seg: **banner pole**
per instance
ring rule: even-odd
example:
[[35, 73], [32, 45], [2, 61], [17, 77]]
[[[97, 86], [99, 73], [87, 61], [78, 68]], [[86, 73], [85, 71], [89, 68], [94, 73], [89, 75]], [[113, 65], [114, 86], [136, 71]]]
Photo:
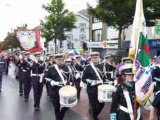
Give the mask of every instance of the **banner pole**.
[[136, 120], [137, 116], [137, 103], [136, 99], [136, 95], [135, 93], [134, 102], [134, 120]]

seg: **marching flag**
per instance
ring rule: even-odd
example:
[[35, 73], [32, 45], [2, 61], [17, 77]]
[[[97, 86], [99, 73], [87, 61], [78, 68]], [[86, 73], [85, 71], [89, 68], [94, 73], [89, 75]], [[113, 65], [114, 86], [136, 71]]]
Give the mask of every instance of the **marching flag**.
[[133, 72], [135, 73], [134, 77], [135, 85], [135, 91], [137, 100], [140, 104], [144, 105], [147, 101], [153, 90], [152, 80], [150, 66], [150, 50], [148, 45], [148, 41], [146, 31], [146, 24], [144, 16], [143, 7], [143, 0], [137, 0], [136, 7], [136, 9], [133, 24], [133, 29], [131, 37], [131, 42], [129, 52], [129, 56], [133, 61]]
[[38, 52], [42, 51], [42, 49], [40, 41], [40, 31], [30, 30], [16, 30], [15, 33], [16, 31], [16, 35], [21, 45], [24, 50], [29, 52], [32, 53]]

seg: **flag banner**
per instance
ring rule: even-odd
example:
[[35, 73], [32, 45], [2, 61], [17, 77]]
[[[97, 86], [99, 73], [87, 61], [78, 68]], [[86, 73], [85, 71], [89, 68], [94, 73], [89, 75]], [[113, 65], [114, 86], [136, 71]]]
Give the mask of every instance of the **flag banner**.
[[134, 77], [135, 85], [135, 89], [137, 101], [142, 105], [144, 105], [145, 104], [152, 93], [153, 91], [152, 79], [150, 65], [150, 51], [148, 43], [147, 35], [146, 30], [146, 22], [144, 17], [143, 8], [143, 0], [137, 0], [136, 7], [136, 9], [133, 24], [133, 29], [131, 37], [131, 42], [129, 52], [129, 56], [133, 61], [133, 72], [135, 73]]
[[31, 53], [38, 52], [42, 50], [40, 42], [40, 31], [28, 30], [17, 30], [16, 33], [16, 35], [21, 45], [24, 50], [29, 52]]

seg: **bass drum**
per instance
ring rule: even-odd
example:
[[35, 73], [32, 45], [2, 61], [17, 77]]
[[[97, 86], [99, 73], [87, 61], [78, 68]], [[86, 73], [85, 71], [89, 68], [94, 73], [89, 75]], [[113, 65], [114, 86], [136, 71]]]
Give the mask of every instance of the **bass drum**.
[[114, 86], [105, 84], [101, 85], [99, 85], [98, 88], [98, 98], [99, 102], [111, 102], [112, 100], [112, 94], [114, 90]]
[[75, 87], [68, 85], [63, 87], [59, 90], [60, 102], [61, 106], [66, 107], [72, 107], [76, 105], [77, 103], [77, 91]]

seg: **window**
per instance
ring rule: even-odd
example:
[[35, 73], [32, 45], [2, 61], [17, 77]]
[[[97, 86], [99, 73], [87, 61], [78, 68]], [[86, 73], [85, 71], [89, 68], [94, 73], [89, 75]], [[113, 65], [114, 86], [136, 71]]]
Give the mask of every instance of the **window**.
[[73, 35], [71, 34], [67, 34], [67, 40], [69, 41], [73, 40]]
[[86, 28], [86, 23], [80, 23], [79, 26], [81, 34], [82, 33], [84, 33]]
[[92, 33], [92, 40], [95, 41], [102, 41], [102, 29], [97, 29], [99, 30], [93, 30]]
[[92, 23], [98, 23], [102, 21], [95, 17], [92, 18]]
[[74, 43], [70, 42], [72, 41], [67, 41], [67, 49], [73, 49], [74, 47]]
[[79, 38], [81, 42], [82, 41], [85, 41], [86, 39], [86, 35], [84, 34], [80, 34]]

